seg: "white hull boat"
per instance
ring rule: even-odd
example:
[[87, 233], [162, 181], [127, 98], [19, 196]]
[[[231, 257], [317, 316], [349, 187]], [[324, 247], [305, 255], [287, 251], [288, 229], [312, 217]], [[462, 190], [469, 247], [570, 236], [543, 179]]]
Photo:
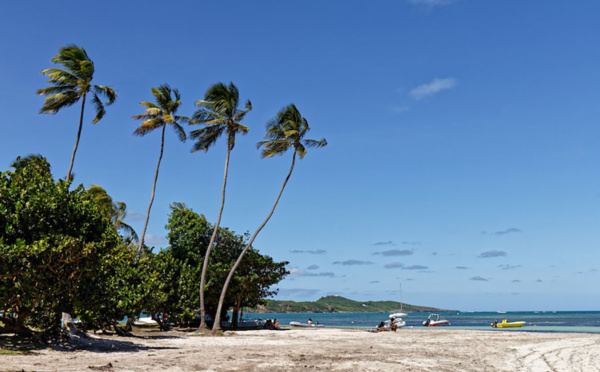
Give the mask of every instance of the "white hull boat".
[[155, 321], [150, 317], [142, 317], [133, 323], [133, 324], [137, 326], [156, 325], [157, 325], [157, 322]]
[[311, 324], [298, 322], [292, 321], [291, 323], [290, 321], [290, 326], [295, 327], [303, 327], [310, 328], [321, 327], [325, 327], [321, 324], [314, 324], [316, 323]]
[[428, 318], [421, 324], [424, 326], [450, 326], [450, 322], [438, 314], [430, 314]]

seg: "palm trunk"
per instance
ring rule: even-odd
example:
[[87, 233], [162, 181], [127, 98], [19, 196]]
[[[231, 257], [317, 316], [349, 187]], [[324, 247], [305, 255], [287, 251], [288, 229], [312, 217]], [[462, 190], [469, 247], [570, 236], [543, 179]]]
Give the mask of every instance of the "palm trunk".
[[206, 278], [208, 263], [210, 255], [212, 248], [217, 236], [221, 218], [224, 207], [225, 202], [226, 186], [228, 174], [228, 168], [230, 156], [231, 149], [228, 145], [227, 151], [225, 167], [223, 184], [222, 191], [222, 200], [218, 216], [205, 256], [201, 275], [200, 292], [200, 301], [201, 317], [201, 321], [199, 329], [207, 329], [206, 320], [206, 314], [204, 294], [204, 290]]
[[145, 222], [138, 248], [136, 255], [135, 264], [137, 265], [140, 260], [142, 251], [150, 213], [154, 198], [158, 175], [159, 173], [159, 169], [164, 149], [164, 138], [165, 136], [166, 122], [163, 126], [161, 141], [161, 146], [160, 153], [156, 169], [152, 191], [149, 205], [147, 211]]
[[71, 178], [71, 174], [77, 149], [81, 134], [83, 121], [84, 110], [86, 98], [86, 93], [84, 93], [82, 99], [82, 105], [81, 109], [79, 126], [75, 144], [73, 151], [69, 168], [66, 178], [66, 183], [69, 184]]
[[294, 152], [290, 169], [288, 174], [269, 214], [262, 224], [255, 232], [248, 243], [240, 254], [234, 265], [230, 271], [223, 287], [222, 292], [220, 297], [213, 327], [213, 331], [217, 331], [220, 330], [221, 313], [225, 298], [228, 287], [238, 266], [239, 266], [245, 254], [252, 245], [259, 232], [263, 229], [273, 214], [287, 183], [291, 176], [295, 163], [296, 153]]

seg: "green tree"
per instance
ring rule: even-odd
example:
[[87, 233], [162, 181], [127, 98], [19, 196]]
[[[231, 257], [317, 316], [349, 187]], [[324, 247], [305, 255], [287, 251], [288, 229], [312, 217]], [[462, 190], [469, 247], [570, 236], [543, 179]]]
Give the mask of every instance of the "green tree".
[[[232, 315], [231, 328], [237, 328], [237, 323], [242, 307], [248, 307], [253, 308], [261, 304], [267, 304], [265, 299], [274, 295], [279, 291], [271, 289], [272, 285], [277, 283], [284, 277], [289, 274], [285, 267], [290, 262], [275, 262], [271, 257], [261, 254], [254, 249], [249, 249], [246, 253], [244, 259], [236, 271], [228, 290], [228, 296], [232, 309]], [[221, 278], [225, 278], [232, 266], [232, 264], [244, 247], [246, 243], [246, 241], [235, 250], [236, 256], [231, 259], [228, 267], [230, 268], [222, 274]], [[218, 297], [214, 301], [218, 304]]]
[[245, 104], [245, 110], [239, 110], [239, 92], [236, 86], [231, 82], [228, 87], [222, 83], [217, 83], [209, 88], [205, 95], [204, 99], [196, 102], [197, 109], [192, 118], [194, 124], [205, 124], [203, 128], [192, 131], [190, 136], [196, 141], [192, 151], [208, 151], [222, 134], [227, 134], [227, 149], [220, 207], [216, 223], [206, 251], [201, 274], [200, 289], [201, 329], [207, 329], [205, 319], [206, 311], [204, 293], [206, 281], [207, 269], [211, 253], [219, 228], [225, 201], [226, 186], [227, 182], [230, 154], [234, 147], [236, 134], [244, 134], [248, 133], [248, 128], [240, 123], [252, 108], [250, 100]]
[[186, 138], [186, 134], [180, 122], [186, 123], [190, 123], [189, 117], [175, 115], [181, 104], [181, 97], [177, 89], [171, 89], [170, 85], [165, 84], [156, 88], [152, 88], [152, 94], [154, 95], [156, 103], [148, 102], [140, 102], [140, 105], [147, 107], [145, 114], [133, 116], [135, 120], [143, 120], [140, 126], [134, 132], [135, 135], [144, 136], [156, 129], [161, 128], [161, 146], [154, 179], [150, 201], [147, 211], [144, 225], [137, 252], [136, 263], [140, 260], [151, 209], [153, 203], [160, 165], [163, 156], [165, 132], [167, 125], [171, 125], [181, 142], [185, 142]]
[[[163, 289], [157, 289], [152, 310], [146, 313], [168, 313], [171, 320], [183, 326], [188, 326], [196, 316], [199, 306], [199, 298], [197, 294], [197, 284], [201, 274], [200, 265], [205, 258], [203, 252], [198, 252], [198, 246], [205, 247], [210, 239], [213, 227], [206, 219], [181, 203], [173, 203], [167, 226], [169, 245], [156, 256], [164, 255], [163, 260], [166, 264], [156, 264], [161, 269], [157, 277], [162, 278]], [[257, 250], [250, 250], [248, 256], [234, 277], [226, 305], [233, 307], [237, 314], [241, 306], [254, 306], [264, 298], [276, 292], [269, 289], [289, 273], [285, 269], [286, 262], [275, 262], [271, 257], [259, 254]], [[239, 235], [221, 226], [218, 237], [219, 245], [215, 246], [208, 270], [205, 298], [206, 302], [206, 313], [214, 320], [221, 288], [220, 284], [224, 281], [237, 257], [246, 245], [248, 235]]]
[[53, 180], [48, 161], [40, 156], [31, 156], [23, 159], [19, 157], [13, 164], [14, 171], [6, 171], [0, 175], [0, 262], [0, 325], [0, 333], [15, 333], [21, 335], [31, 335], [37, 332], [47, 334], [55, 332], [60, 326], [61, 313], [66, 312], [76, 315], [86, 313], [91, 317], [99, 318], [99, 310], [91, 304], [105, 302], [100, 295], [105, 284], [105, 275], [122, 248], [116, 229], [100, 211], [90, 196], [81, 185], [70, 191], [66, 182]]
[[303, 139], [310, 129], [307, 120], [300, 113], [294, 104], [291, 104], [286, 107], [277, 113], [276, 117], [267, 124], [266, 140], [258, 143], [258, 148], [263, 147], [262, 157], [270, 157], [284, 154], [288, 149], [293, 148], [292, 163], [289, 171], [284, 181], [280, 191], [267, 217], [254, 233], [245, 247], [240, 254], [229, 273], [223, 286], [217, 309], [215, 321], [213, 327], [213, 331], [220, 330], [220, 318], [228, 288], [236, 270], [241, 263], [246, 253], [251, 247], [257, 235], [265, 226], [273, 214], [280, 198], [291, 175], [295, 165], [296, 155], [301, 159], [307, 154], [307, 148], [319, 148], [328, 145], [325, 139], [319, 140]]
[[115, 90], [106, 86], [91, 84], [95, 70], [93, 61], [89, 57], [83, 47], [72, 44], [61, 48], [58, 54], [50, 62], [64, 66], [65, 69], [51, 68], [41, 72], [48, 77], [48, 83], [52, 86], [35, 91], [38, 95], [48, 95], [39, 113], [54, 114], [66, 107], [73, 105], [81, 100], [81, 110], [78, 130], [74, 148], [72, 154], [69, 168], [66, 178], [68, 184], [71, 179], [71, 174], [82, 130], [84, 111], [87, 95], [91, 93], [96, 114], [91, 124], [95, 124], [105, 116], [105, 106], [100, 97], [107, 98], [106, 106], [115, 102], [117, 95]]

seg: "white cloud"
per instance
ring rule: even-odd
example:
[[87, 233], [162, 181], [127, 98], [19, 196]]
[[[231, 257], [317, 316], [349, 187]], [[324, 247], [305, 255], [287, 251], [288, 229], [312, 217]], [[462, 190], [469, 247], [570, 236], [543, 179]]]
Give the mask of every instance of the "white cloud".
[[335, 275], [334, 273], [330, 272], [321, 272], [317, 273], [309, 272], [299, 268], [294, 267], [289, 270], [290, 272], [290, 277], [334, 277]]
[[126, 218], [130, 220], [136, 221], [140, 221], [144, 219], [145, 216], [141, 213], [134, 211], [128, 211], [126, 215]]
[[427, 97], [434, 95], [442, 91], [450, 89], [454, 87], [457, 83], [457, 79], [449, 77], [450, 78], [435, 78], [429, 83], [421, 85], [415, 88], [410, 91], [410, 95], [416, 100], [420, 100]]
[[404, 106], [394, 106], [390, 109], [394, 112], [399, 113], [406, 112], [410, 111], [410, 107], [406, 105], [402, 105]]
[[157, 245], [162, 244], [165, 242], [165, 238], [160, 236], [158, 236], [151, 234], [146, 234], [144, 240], [144, 242], [150, 245]]

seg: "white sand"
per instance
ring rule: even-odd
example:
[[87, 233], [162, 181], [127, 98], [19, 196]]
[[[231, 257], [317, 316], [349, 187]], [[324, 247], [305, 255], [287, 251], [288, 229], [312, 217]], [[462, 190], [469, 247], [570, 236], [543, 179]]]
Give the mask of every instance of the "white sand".
[[134, 338], [107, 337], [91, 340], [94, 350], [65, 351], [43, 350], [30, 355], [0, 356], [0, 371], [145, 371], [390, 371], [433, 372], [456, 371], [546, 371], [563, 372], [576, 371], [587, 372], [600, 371], [600, 334], [537, 333], [502, 331], [473, 331], [446, 329], [413, 329], [376, 333], [359, 330], [321, 329], [298, 329], [279, 331], [260, 331], [226, 332], [224, 336], [192, 337], [178, 333], [176, 337]]

